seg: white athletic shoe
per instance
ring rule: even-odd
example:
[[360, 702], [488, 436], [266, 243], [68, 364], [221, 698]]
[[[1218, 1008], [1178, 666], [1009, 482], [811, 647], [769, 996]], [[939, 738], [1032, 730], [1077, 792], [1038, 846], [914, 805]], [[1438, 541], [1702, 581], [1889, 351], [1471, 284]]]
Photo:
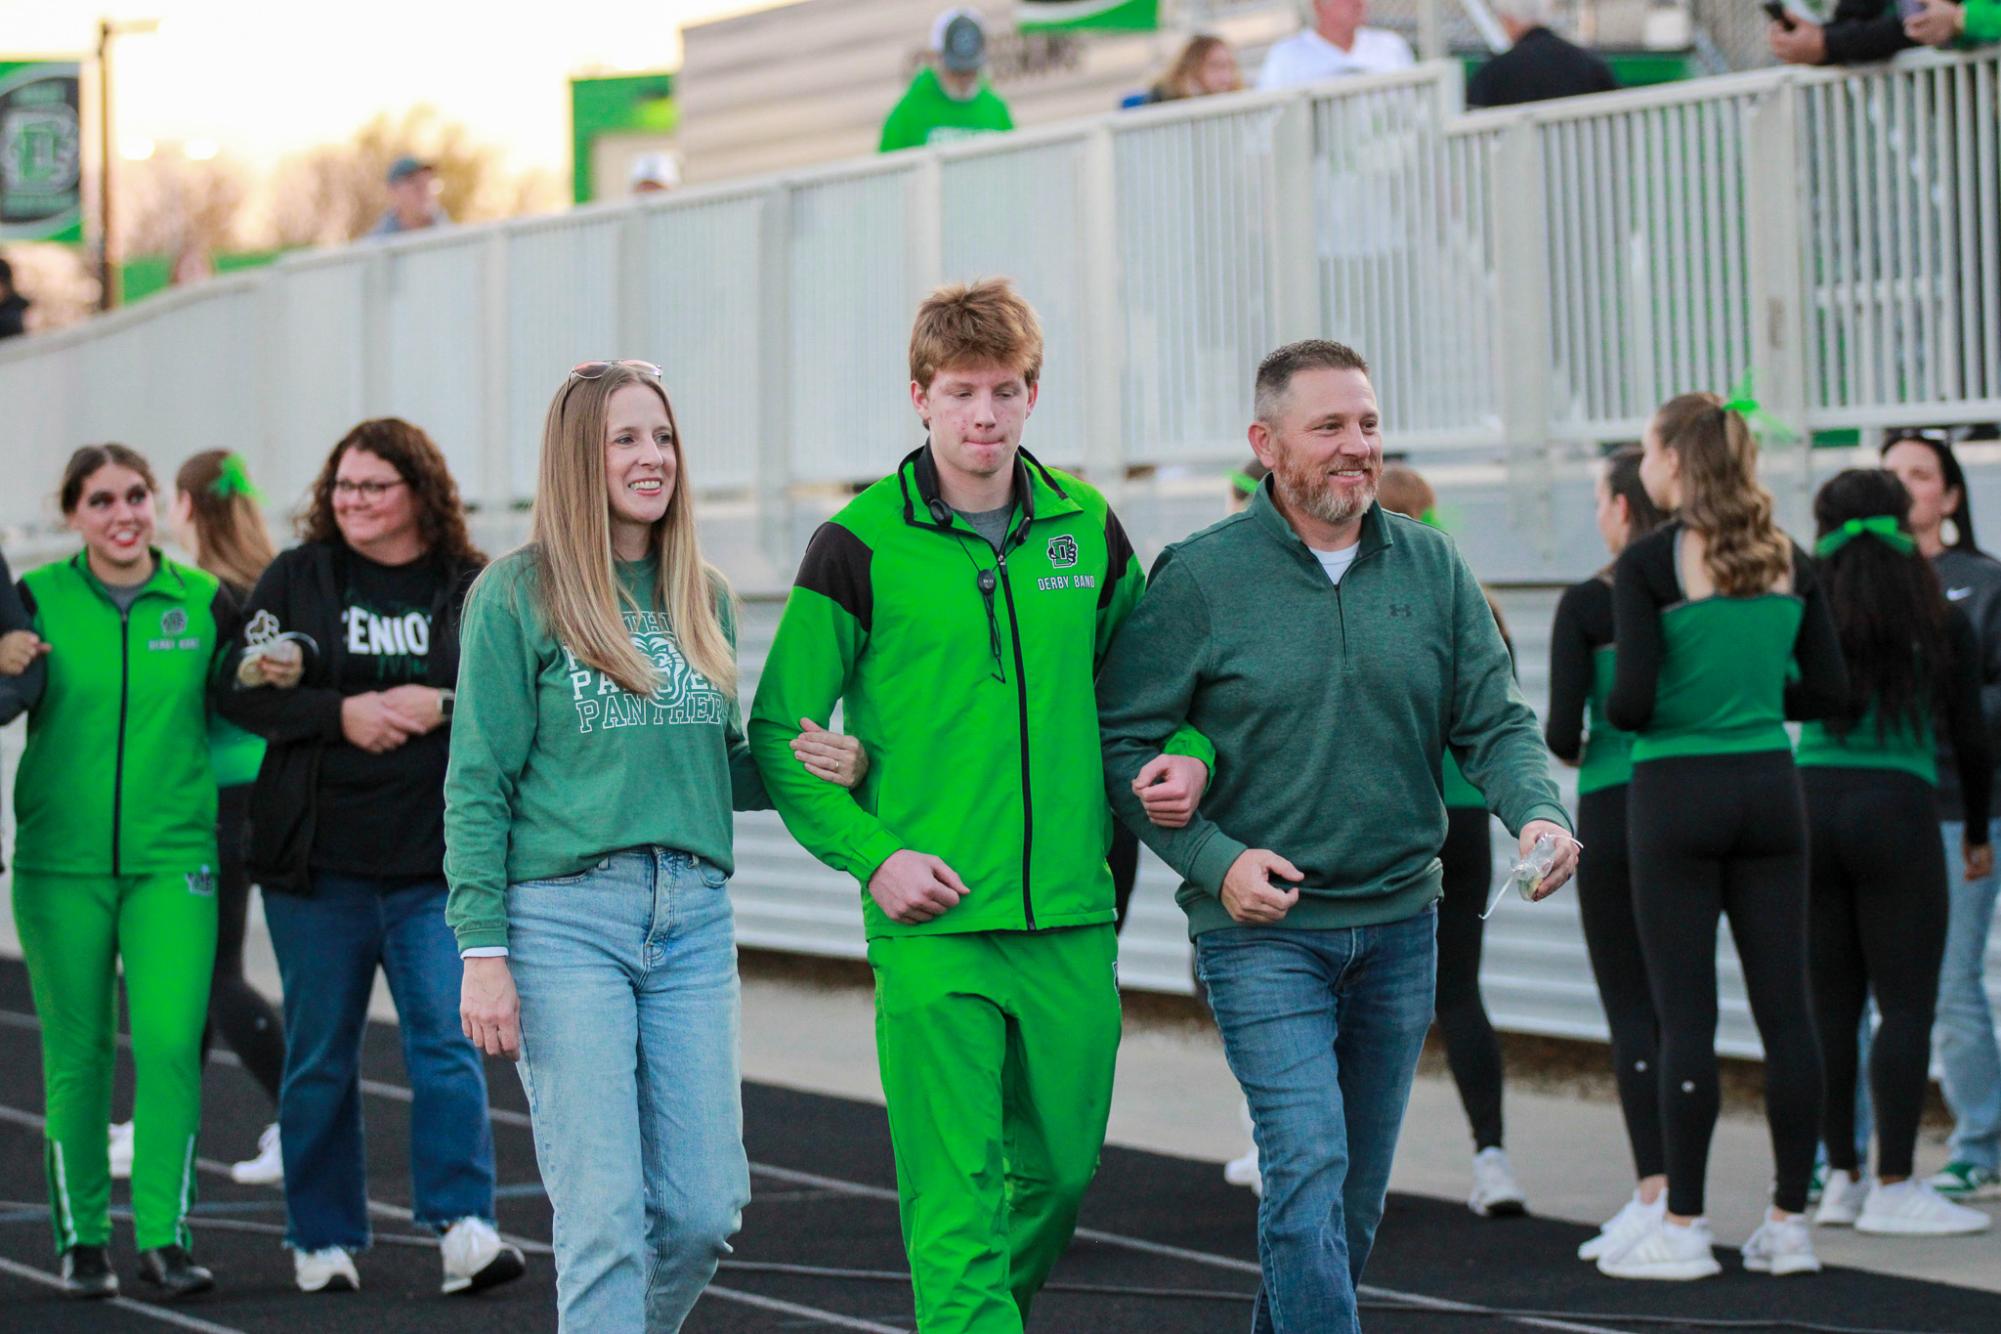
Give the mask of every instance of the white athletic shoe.
[[1644, 1203], [1637, 1191], [1611, 1219], [1602, 1225], [1598, 1235], [1583, 1243], [1577, 1253], [1580, 1260], [1591, 1262], [1609, 1255], [1620, 1255], [1665, 1217], [1665, 1190], [1660, 1193], [1652, 1204]]
[[360, 1286], [358, 1274], [349, 1252], [336, 1246], [314, 1251], [294, 1251], [295, 1282], [300, 1291], [308, 1293], [329, 1292], [357, 1292]]
[[134, 1152], [133, 1122], [123, 1123], [111, 1123], [108, 1132], [108, 1144], [110, 1175], [113, 1179], [123, 1180], [131, 1178]]
[[1685, 1225], [1676, 1224], [1666, 1219], [1664, 1215], [1647, 1229], [1634, 1244], [1619, 1253], [1605, 1255], [1597, 1261], [1598, 1271], [1610, 1277], [1636, 1280], [1687, 1281], [1715, 1276], [1723, 1271], [1713, 1253], [1711, 1231], [1706, 1218], [1698, 1218]]
[[492, 1225], [480, 1219], [467, 1217], [451, 1225], [441, 1240], [444, 1275], [441, 1291], [446, 1294], [480, 1291], [521, 1277], [525, 1272], [525, 1259], [516, 1247], [504, 1243]]
[[1473, 1159], [1474, 1188], [1469, 1199], [1469, 1209], [1477, 1215], [1488, 1218], [1519, 1216], [1526, 1213], [1525, 1197], [1513, 1174], [1505, 1151], [1498, 1147], [1482, 1150]]
[[233, 1164], [229, 1170], [232, 1180], [240, 1184], [274, 1185], [283, 1182], [283, 1165], [278, 1124], [269, 1125], [260, 1133], [257, 1154], [250, 1159]]
[[1813, 1220], [1816, 1226], [1854, 1226], [1863, 1209], [1865, 1196], [1874, 1193], [1868, 1183], [1843, 1170], [1829, 1170], [1825, 1181], [1819, 1203], [1813, 1215]]
[[1262, 1184], [1258, 1150], [1254, 1143], [1245, 1154], [1225, 1164], [1223, 1174], [1229, 1184], [1246, 1187], [1261, 1198]]
[[1813, 1251], [1811, 1236], [1804, 1214], [1787, 1216], [1784, 1221], [1775, 1221], [1768, 1216], [1741, 1249], [1744, 1266], [1750, 1272], [1771, 1274], [1775, 1276], [1820, 1272], [1823, 1267]]
[[1982, 1232], [1992, 1226], [1989, 1214], [1948, 1201], [1926, 1182], [1908, 1180], [1891, 1186], [1875, 1185], [1869, 1192], [1855, 1224], [1857, 1231], [1877, 1235], [1961, 1235]]

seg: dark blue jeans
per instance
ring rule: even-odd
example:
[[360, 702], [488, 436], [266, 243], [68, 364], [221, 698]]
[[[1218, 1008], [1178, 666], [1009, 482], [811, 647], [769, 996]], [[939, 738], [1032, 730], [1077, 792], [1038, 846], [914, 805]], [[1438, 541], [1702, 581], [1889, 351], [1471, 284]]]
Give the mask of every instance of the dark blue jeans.
[[1360, 1334], [1355, 1292], [1383, 1214], [1395, 1146], [1436, 995], [1436, 904], [1408, 919], [1374, 926], [1331, 930], [1239, 926], [1205, 933], [1196, 940], [1198, 967], [1223, 1038], [1227, 1059], [1249, 1102], [1263, 1183], [1258, 1226], [1262, 1284], [1251, 1322], [1255, 1334]]
[[384, 970], [398, 1012], [405, 1067], [412, 1090], [410, 1152], [415, 1220], [439, 1231], [466, 1217], [494, 1220], [494, 1168], [486, 1086], [480, 1059], [463, 1035], [458, 1014], [461, 968], [455, 941], [443, 918], [447, 888], [442, 880], [392, 888], [368, 879], [315, 873], [312, 896], [266, 895], [265, 912], [283, 983], [287, 1049], [279, 1115], [289, 1221], [287, 1244], [297, 1250], [364, 1249], [370, 1241], [360, 1080], [361, 1046], [376, 969]]

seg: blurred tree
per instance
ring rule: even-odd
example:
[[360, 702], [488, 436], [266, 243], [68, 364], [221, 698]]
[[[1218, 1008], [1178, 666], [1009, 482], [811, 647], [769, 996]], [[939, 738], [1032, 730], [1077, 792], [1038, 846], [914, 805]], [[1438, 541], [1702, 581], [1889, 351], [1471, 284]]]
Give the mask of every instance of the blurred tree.
[[117, 249], [123, 256], [176, 255], [189, 251], [212, 254], [240, 247], [245, 206], [252, 192], [253, 181], [241, 165], [222, 157], [193, 162], [178, 145], [164, 145], [145, 161], [118, 163]]
[[551, 173], [507, 174], [498, 148], [476, 142], [466, 126], [446, 121], [434, 107], [418, 106], [398, 115], [381, 114], [366, 124], [346, 143], [318, 147], [282, 163], [273, 177], [263, 244], [283, 247], [343, 243], [364, 235], [388, 207], [386, 176], [390, 164], [408, 153], [433, 164], [440, 184], [440, 204], [455, 222], [483, 221], [553, 208], [560, 202], [560, 186]]

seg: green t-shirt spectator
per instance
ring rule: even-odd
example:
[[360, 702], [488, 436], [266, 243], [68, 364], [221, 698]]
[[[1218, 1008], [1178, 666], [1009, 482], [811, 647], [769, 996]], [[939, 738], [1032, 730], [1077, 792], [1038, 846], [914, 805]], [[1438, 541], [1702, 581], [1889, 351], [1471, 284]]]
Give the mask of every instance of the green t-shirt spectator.
[[885, 121], [878, 151], [889, 152], [978, 134], [1009, 131], [1015, 128], [1006, 103], [983, 81], [970, 99], [961, 100], [948, 95], [934, 68], [928, 67], [921, 69]]

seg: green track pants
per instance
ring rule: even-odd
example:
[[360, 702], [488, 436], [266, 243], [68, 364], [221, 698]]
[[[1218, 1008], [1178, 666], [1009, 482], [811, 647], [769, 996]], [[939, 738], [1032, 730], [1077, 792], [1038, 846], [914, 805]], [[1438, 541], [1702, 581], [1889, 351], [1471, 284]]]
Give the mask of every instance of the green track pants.
[[867, 953], [875, 974], [878, 1054], [898, 1177], [901, 1220], [921, 1334], [1020, 1334], [1031, 1302], [1071, 1238], [1081, 1198], [1098, 1166], [1109, 1110], [1121, 1020], [1112, 925], [1035, 932], [1001, 932], [877, 938]]
[[217, 910], [212, 873], [192, 870], [191, 874], [97, 877], [15, 872], [13, 908], [41, 1028], [46, 1122], [46, 1164], [57, 1249], [109, 1243], [109, 1169], [107, 1139], [115, 1055], [117, 962], [123, 959], [136, 1079], [132, 1191], [137, 1248], [191, 1244], [185, 1218], [195, 1198], [195, 1144], [200, 1118], [200, 1054], [217, 934]]

